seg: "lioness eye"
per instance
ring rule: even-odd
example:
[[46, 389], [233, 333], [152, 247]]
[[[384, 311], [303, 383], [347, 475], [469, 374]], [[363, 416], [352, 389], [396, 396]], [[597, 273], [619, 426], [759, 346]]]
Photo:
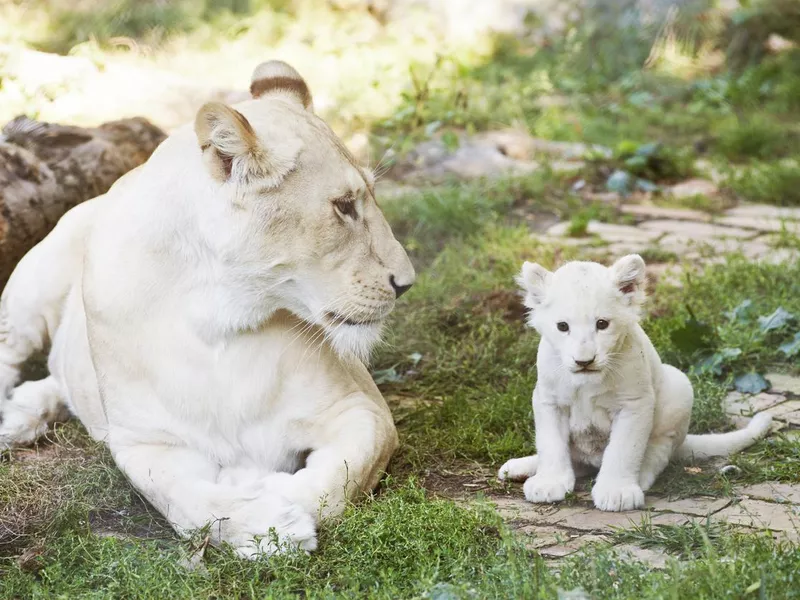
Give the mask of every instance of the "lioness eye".
[[596, 323], [596, 328], [599, 330], [603, 330], [607, 329], [609, 325], [609, 321], [603, 319], [599, 319]]
[[557, 323], [557, 327], [559, 331], [564, 332], [570, 331], [569, 330], [569, 325], [565, 322], [562, 321]]
[[358, 216], [353, 196], [349, 195], [333, 201], [334, 206], [339, 214], [354, 219]]

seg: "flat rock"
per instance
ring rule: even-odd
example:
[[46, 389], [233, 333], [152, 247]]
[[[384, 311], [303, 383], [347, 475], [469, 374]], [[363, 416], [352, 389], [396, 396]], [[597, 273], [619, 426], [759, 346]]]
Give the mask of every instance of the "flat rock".
[[641, 524], [644, 519], [648, 516], [648, 511], [636, 510], [621, 512], [606, 512], [595, 509], [584, 509], [581, 511], [570, 515], [559, 521], [559, 525], [573, 529], [589, 532], [609, 532], [615, 528], [627, 528]]
[[800, 208], [787, 208], [761, 204], [751, 204], [739, 206], [725, 211], [726, 216], [733, 217], [740, 217], [762, 219], [785, 219], [800, 220]]
[[747, 486], [737, 489], [738, 494], [757, 499], [782, 503], [800, 504], [800, 484], [793, 484], [777, 482], [766, 482]]
[[716, 514], [716, 518], [727, 521], [728, 523], [742, 525], [755, 528], [783, 531], [794, 531], [800, 528], [800, 515], [796, 511], [797, 507], [793, 505], [779, 504], [752, 499], [747, 499], [730, 506]]
[[684, 498], [676, 500], [670, 500], [666, 498], [653, 498], [647, 499], [647, 507], [657, 512], [664, 512], [679, 513], [687, 515], [700, 516], [705, 516], [713, 514], [726, 507], [731, 501], [725, 498], [701, 497]]
[[514, 529], [514, 533], [521, 536], [526, 547], [533, 549], [538, 549], [550, 546], [567, 543], [573, 537], [566, 531], [560, 528], [547, 526], [526, 525], [518, 528]]
[[775, 218], [769, 218], [753, 216], [726, 216], [716, 220], [716, 223], [731, 227], [749, 229], [765, 232], [779, 232], [784, 231], [794, 234], [800, 233], [800, 222], [791, 220], [783, 220]]
[[771, 384], [773, 391], [779, 392], [783, 392], [800, 395], [800, 377], [785, 374], [775, 373], [768, 373], [764, 376]]
[[730, 415], [739, 415], [750, 416], [758, 412], [766, 410], [782, 403], [786, 401], [786, 397], [780, 394], [766, 393], [762, 393], [752, 396], [743, 394], [739, 392], [730, 392], [724, 401], [725, 412]]
[[660, 549], [654, 548], [644, 548], [630, 544], [623, 544], [615, 547], [614, 550], [621, 557], [633, 559], [639, 562], [645, 563], [656, 569], [663, 569], [670, 557], [667, 553]]
[[472, 138], [477, 142], [492, 146], [508, 157], [520, 160], [529, 160], [536, 155], [543, 155], [568, 161], [582, 159], [589, 154], [599, 154], [609, 158], [612, 154], [611, 149], [603, 146], [572, 142], [555, 141], [532, 137], [527, 132], [513, 129], [506, 129], [481, 133]]
[[672, 219], [660, 219], [645, 222], [640, 225], [640, 228], [660, 233], [662, 234], [667, 233], [679, 234], [694, 239], [703, 238], [707, 239], [712, 238], [740, 238], [744, 239], [752, 237], [756, 234], [752, 231], [731, 227], [725, 227], [708, 223], [695, 222], [691, 221], [684, 221]]
[[[611, 243], [644, 243], [651, 242], [661, 235], [657, 232], [647, 231], [637, 227], [607, 223], [596, 221], [589, 221], [587, 228], [587, 234], [596, 235]], [[570, 223], [565, 221], [552, 226], [547, 231], [547, 235], [554, 236], [566, 236], [569, 229]]]
[[604, 536], [592, 535], [582, 535], [571, 539], [565, 543], [543, 548], [539, 551], [544, 558], [559, 558], [573, 554], [585, 546], [592, 543], [604, 543], [609, 540]]
[[718, 187], [714, 182], [707, 180], [698, 178], [694, 178], [677, 184], [670, 187], [667, 191], [669, 194], [679, 199], [689, 198], [700, 195], [707, 196], [713, 196], [718, 194]]
[[769, 413], [775, 419], [783, 421], [789, 421], [796, 418], [796, 413], [800, 412], [800, 401], [795, 400], [791, 400], [767, 409], [763, 412]]
[[650, 219], [661, 219], [680, 220], [697, 221], [706, 222], [712, 218], [709, 214], [697, 210], [633, 204], [625, 204], [620, 207], [621, 212], [639, 217]]

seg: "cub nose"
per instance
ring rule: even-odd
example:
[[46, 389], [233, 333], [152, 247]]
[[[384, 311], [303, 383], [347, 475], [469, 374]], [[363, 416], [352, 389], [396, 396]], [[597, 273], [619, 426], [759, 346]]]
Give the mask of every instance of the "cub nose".
[[574, 361], [579, 367], [584, 368], [589, 366], [594, 363], [595, 357], [590, 358], [592, 359], [586, 360], [576, 360]]
[[394, 275], [390, 275], [390, 283], [394, 291], [397, 299], [401, 296], [406, 292], [412, 287], [411, 283], [404, 285], [399, 285], [396, 280]]

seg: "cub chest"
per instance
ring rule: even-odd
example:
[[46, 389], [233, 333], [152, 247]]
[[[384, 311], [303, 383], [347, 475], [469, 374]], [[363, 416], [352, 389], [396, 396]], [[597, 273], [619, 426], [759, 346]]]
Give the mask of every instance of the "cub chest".
[[574, 461], [595, 466], [599, 468], [605, 448], [608, 444], [614, 415], [609, 409], [601, 405], [592, 399], [583, 399], [574, 401], [569, 408], [569, 421], [570, 449]]

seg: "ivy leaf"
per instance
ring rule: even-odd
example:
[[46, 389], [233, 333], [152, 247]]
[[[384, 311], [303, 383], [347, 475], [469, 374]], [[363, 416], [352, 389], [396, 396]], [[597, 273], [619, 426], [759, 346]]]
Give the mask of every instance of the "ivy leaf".
[[800, 331], [795, 333], [793, 340], [780, 345], [778, 349], [785, 355], [789, 357], [796, 355], [800, 352]]
[[752, 304], [752, 300], [746, 299], [731, 311], [725, 314], [727, 315], [730, 321], [734, 321], [742, 323], [747, 321]]
[[740, 376], [735, 380], [734, 384], [737, 391], [748, 394], [756, 394], [767, 390], [772, 386], [764, 377], [757, 373], [752, 372]]
[[794, 315], [781, 307], [778, 307], [771, 315], [758, 317], [758, 321], [762, 332], [767, 332], [781, 328], [787, 325], [789, 321], [794, 320]]
[[632, 179], [629, 173], [621, 170], [616, 170], [611, 175], [606, 182], [606, 186], [610, 191], [615, 192], [621, 195], [626, 195], [630, 192], [631, 188]]
[[699, 361], [694, 367], [694, 371], [699, 374], [712, 373], [719, 376], [723, 374], [723, 365], [730, 360], [739, 357], [742, 352], [740, 348], [723, 348], [723, 349]]
[[692, 355], [700, 351], [706, 351], [710, 350], [714, 347], [715, 331], [710, 325], [698, 321], [692, 316], [684, 322], [683, 326], [670, 332], [670, 338], [673, 344], [680, 352], [688, 355]]
[[658, 142], [653, 142], [651, 143], [644, 144], [638, 147], [635, 153], [636, 155], [648, 158], [657, 155], [662, 145]]
[[402, 381], [403, 377], [399, 374], [394, 366], [386, 369], [375, 371], [373, 374], [373, 379], [376, 385], [380, 385], [388, 383], [396, 383]]

